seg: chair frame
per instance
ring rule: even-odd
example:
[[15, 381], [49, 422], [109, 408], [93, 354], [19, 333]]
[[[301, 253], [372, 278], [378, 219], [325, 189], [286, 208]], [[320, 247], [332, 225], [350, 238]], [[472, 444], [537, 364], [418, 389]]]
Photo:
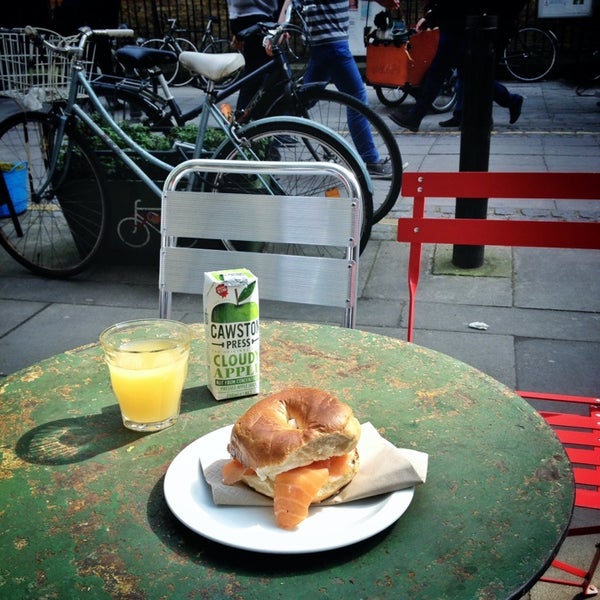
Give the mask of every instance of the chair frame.
[[[161, 246], [159, 280], [159, 313], [162, 318], [170, 316], [173, 293], [203, 294], [203, 272], [234, 268], [247, 268], [258, 277], [261, 299], [344, 308], [343, 326], [355, 327], [358, 274], [358, 262], [362, 213], [362, 199], [360, 186], [354, 174], [346, 168], [335, 163], [313, 162], [233, 161], [210, 159], [192, 159], [177, 166], [169, 174], [163, 187], [161, 222]], [[274, 175], [321, 175], [334, 176], [348, 193], [346, 197], [325, 197], [277, 196], [261, 194], [218, 193], [177, 189], [180, 182], [195, 173], [224, 173]], [[279, 243], [286, 242], [345, 248], [345, 256], [335, 257], [299, 256], [176, 246], [179, 237], [220, 240], [224, 239]]]
[[[407, 339], [413, 341], [415, 303], [421, 267], [421, 250], [424, 243], [454, 244], [482, 246], [486, 245], [586, 249], [600, 249], [600, 223], [589, 222], [471, 219], [442, 219], [425, 216], [426, 197], [477, 199], [500, 198], [518, 200], [525, 198], [560, 200], [600, 200], [600, 173], [510, 173], [470, 172], [448, 173], [436, 172], [403, 174], [403, 196], [414, 198], [412, 217], [398, 219], [397, 241], [409, 243], [408, 286], [409, 293]], [[557, 434], [573, 467], [574, 480], [576, 485], [575, 506], [600, 510], [600, 398], [523, 391], [516, 392], [528, 401], [555, 402], [578, 407], [579, 413], [539, 409], [541, 415]], [[580, 587], [585, 596], [595, 596], [599, 591], [591, 582], [600, 560], [600, 542], [588, 568], [584, 570], [556, 559], [551, 565], [578, 578], [569, 580], [545, 576], [539, 580], [557, 584]], [[600, 533], [600, 525], [569, 529], [567, 535], [587, 535]]]
[[[574, 480], [576, 485], [575, 505], [582, 508], [600, 510], [600, 398], [564, 395], [525, 391], [516, 391], [519, 395], [533, 404], [542, 403], [538, 409], [543, 418], [554, 431], [563, 445], [573, 467]], [[598, 594], [598, 588], [591, 582], [600, 560], [600, 543], [598, 543], [592, 560], [587, 571], [555, 559], [551, 565], [579, 579], [566, 579], [545, 575], [539, 580], [581, 588], [584, 596], [592, 596]], [[600, 533], [600, 524], [569, 529], [568, 536], [592, 535]], [[555, 410], [559, 405], [562, 410]]]
[[518, 201], [524, 198], [563, 200], [600, 200], [600, 173], [515, 173], [467, 172], [449, 173], [437, 172], [425, 173], [405, 172], [403, 176], [403, 196], [413, 198], [413, 217], [402, 217], [398, 219], [397, 241], [410, 243], [408, 279], [409, 283], [408, 342], [413, 339], [415, 301], [421, 266], [421, 248], [423, 243], [448, 244], [590, 249], [600, 249], [600, 224], [584, 222], [476, 219], [455, 218], [447, 219], [426, 217], [425, 212], [426, 197], [455, 198], [478, 200], [492, 197]]

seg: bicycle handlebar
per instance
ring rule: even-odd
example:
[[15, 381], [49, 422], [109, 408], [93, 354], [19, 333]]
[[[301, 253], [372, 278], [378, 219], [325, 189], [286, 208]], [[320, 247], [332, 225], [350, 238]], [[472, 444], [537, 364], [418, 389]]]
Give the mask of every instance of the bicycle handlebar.
[[277, 41], [284, 32], [293, 31], [303, 32], [302, 28], [287, 22], [283, 23], [267, 22], [259, 22], [237, 33], [236, 36], [241, 42], [251, 37], [259, 35], [269, 39], [273, 45], [277, 45]]
[[42, 44], [46, 47], [53, 51], [66, 54], [81, 53], [87, 43], [88, 39], [92, 37], [110, 37], [117, 38], [134, 37], [135, 33], [132, 29], [125, 28], [113, 29], [101, 29], [93, 30], [88, 27], [84, 27], [80, 29], [80, 37], [77, 45], [59, 45], [44, 38], [35, 27], [27, 26], [24, 29], [27, 36], [34, 38], [35, 41]]
[[99, 30], [92, 30], [92, 36], [99, 36], [119, 38], [126, 37], [134, 37], [135, 33], [133, 29], [103, 29]]

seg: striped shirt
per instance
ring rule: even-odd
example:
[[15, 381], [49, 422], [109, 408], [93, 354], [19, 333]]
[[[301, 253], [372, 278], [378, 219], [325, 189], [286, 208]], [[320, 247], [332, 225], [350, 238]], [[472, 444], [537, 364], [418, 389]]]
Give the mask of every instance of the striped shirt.
[[312, 45], [319, 45], [348, 39], [349, 17], [349, 0], [318, 0], [314, 3], [306, 0], [307, 11], [305, 15], [310, 33], [310, 41]]

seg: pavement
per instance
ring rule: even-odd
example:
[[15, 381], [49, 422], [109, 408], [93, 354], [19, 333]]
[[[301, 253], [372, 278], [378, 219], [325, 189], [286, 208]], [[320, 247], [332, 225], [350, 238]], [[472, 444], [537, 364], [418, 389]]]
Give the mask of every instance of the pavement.
[[[486, 248], [483, 268], [461, 271], [448, 266], [449, 247], [426, 247], [417, 301], [415, 343], [449, 354], [476, 367], [512, 388], [600, 396], [600, 251]], [[157, 266], [100, 264], [69, 280], [49, 280], [31, 275], [5, 253], [0, 254], [0, 378], [51, 355], [94, 341], [103, 328], [121, 320], [158, 315]], [[508, 125], [508, 112], [495, 105], [490, 154], [490, 171], [565, 171], [571, 173], [600, 170], [600, 97], [593, 90], [579, 97], [570, 81], [555, 80], [528, 84], [508, 82], [509, 89], [525, 96], [522, 116], [515, 125]], [[405, 339], [407, 314], [407, 245], [395, 242], [395, 219], [411, 210], [409, 200], [401, 197], [388, 217], [374, 228], [372, 238], [361, 258], [357, 328]], [[391, 124], [409, 171], [457, 171], [459, 166], [460, 132], [442, 130], [437, 123], [448, 116], [428, 115], [418, 133], [410, 133]], [[517, 203], [490, 199], [489, 210], [492, 217], [600, 221], [600, 203], [527, 200]], [[567, 539], [558, 557], [587, 568], [598, 536]], [[261, 318], [332, 321], [332, 314], [261, 303]], [[577, 597], [578, 588], [538, 583], [526, 597], [530, 600], [565, 600]], [[188, 322], [202, 321], [200, 296], [174, 304], [173, 317]], [[597, 511], [575, 510], [574, 525], [599, 524]], [[428, 211], [452, 217], [454, 201], [431, 201]], [[197, 91], [183, 88], [177, 92], [182, 103], [191, 102]], [[388, 111], [371, 93], [370, 103], [384, 116]], [[486, 331], [470, 328], [472, 322], [487, 323]], [[600, 571], [593, 582], [600, 587]]]

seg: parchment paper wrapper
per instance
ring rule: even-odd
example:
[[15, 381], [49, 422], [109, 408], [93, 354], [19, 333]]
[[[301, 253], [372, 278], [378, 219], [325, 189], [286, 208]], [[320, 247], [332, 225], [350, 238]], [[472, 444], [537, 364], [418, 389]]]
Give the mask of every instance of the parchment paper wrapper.
[[[387, 493], [425, 483], [428, 463], [428, 454], [414, 450], [397, 448], [382, 437], [371, 423], [361, 424], [361, 435], [358, 448], [360, 462], [358, 471], [352, 481], [335, 496], [324, 501], [320, 505], [328, 505], [342, 503]], [[214, 504], [227, 505], [266, 506], [272, 505], [273, 500], [248, 488], [245, 484], [225, 485], [222, 481], [222, 467], [228, 460], [223, 458], [223, 448], [211, 448], [199, 458], [206, 481], [211, 486]]]

